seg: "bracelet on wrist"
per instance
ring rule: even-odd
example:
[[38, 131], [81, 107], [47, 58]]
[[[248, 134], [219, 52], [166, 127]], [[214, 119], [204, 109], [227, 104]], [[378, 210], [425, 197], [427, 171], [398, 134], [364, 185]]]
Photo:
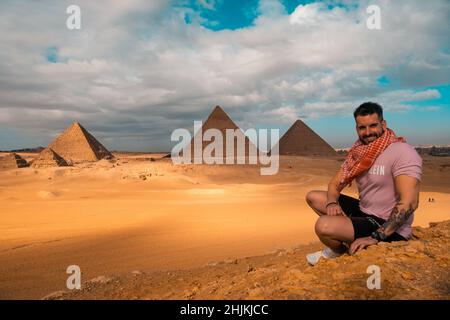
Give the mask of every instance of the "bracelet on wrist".
[[380, 242], [385, 240], [386, 238], [385, 234], [380, 232], [377, 230], [373, 232], [372, 233], [370, 236], [371, 237], [374, 239], [375, 239]]
[[328, 208], [329, 205], [334, 204], [338, 205], [338, 203], [336, 202], [330, 202], [328, 203], [327, 203], [325, 208]]

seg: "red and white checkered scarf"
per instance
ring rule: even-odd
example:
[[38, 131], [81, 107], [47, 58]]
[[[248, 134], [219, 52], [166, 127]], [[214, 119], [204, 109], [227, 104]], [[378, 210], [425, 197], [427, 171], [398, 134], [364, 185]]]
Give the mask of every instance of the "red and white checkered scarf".
[[396, 136], [393, 130], [387, 128], [381, 136], [371, 143], [367, 145], [363, 144], [359, 139], [354, 143], [341, 167], [343, 170], [344, 176], [340, 182], [343, 186], [351, 185], [352, 180], [369, 169], [377, 157], [392, 143], [400, 141], [401, 142], [406, 142], [405, 138]]

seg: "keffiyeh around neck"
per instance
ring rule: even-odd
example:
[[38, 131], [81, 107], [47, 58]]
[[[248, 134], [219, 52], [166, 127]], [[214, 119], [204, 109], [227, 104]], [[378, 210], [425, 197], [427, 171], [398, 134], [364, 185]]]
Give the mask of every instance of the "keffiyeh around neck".
[[354, 143], [341, 167], [343, 170], [344, 176], [340, 182], [343, 186], [351, 185], [351, 181], [370, 168], [377, 157], [391, 144], [395, 142], [407, 142], [403, 137], [397, 137], [392, 129], [387, 128], [385, 132], [381, 136], [371, 143], [367, 145], [363, 144], [359, 139]]

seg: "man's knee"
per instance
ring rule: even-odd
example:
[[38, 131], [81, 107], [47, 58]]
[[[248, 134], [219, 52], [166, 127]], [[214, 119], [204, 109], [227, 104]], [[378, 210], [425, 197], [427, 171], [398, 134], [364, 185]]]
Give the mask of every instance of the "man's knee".
[[334, 224], [332, 221], [329, 216], [320, 216], [315, 225], [315, 231], [318, 236], [325, 236], [334, 235], [336, 229]]
[[319, 200], [319, 192], [321, 191], [313, 190], [307, 193], [305, 197], [306, 201], [308, 204], [308, 205], [312, 207], [316, 205]]
[[311, 206], [312, 200], [313, 202], [313, 197], [314, 191], [310, 191], [306, 194], [305, 199], [307, 203], [307, 204]]

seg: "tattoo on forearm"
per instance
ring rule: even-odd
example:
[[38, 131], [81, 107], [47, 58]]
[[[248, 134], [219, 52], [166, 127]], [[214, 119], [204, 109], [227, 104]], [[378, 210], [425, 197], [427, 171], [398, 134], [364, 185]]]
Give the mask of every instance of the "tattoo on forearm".
[[414, 211], [412, 207], [404, 208], [400, 209], [398, 208], [403, 206], [400, 202], [392, 211], [389, 218], [378, 230], [381, 233], [386, 237], [388, 237], [394, 233], [398, 228], [404, 224], [409, 217]]

